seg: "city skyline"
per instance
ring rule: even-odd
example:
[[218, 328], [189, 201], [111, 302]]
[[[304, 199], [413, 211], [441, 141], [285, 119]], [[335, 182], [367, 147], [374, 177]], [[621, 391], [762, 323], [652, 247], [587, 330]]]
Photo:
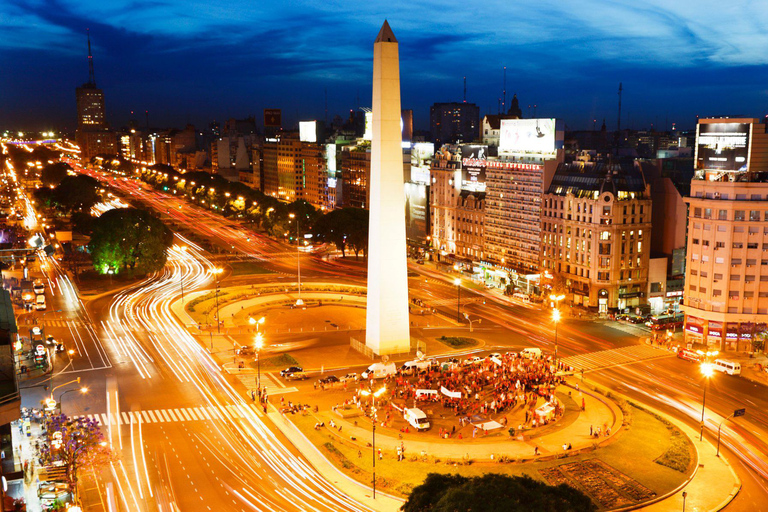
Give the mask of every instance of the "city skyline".
[[143, 124], [146, 109], [152, 126], [206, 125], [209, 121], [260, 114], [263, 108], [283, 108], [284, 124], [289, 127], [299, 119], [324, 118], [327, 89], [328, 120], [358, 107], [370, 107], [371, 33], [387, 17], [401, 40], [403, 75], [403, 108], [413, 109], [416, 129], [427, 129], [429, 104], [463, 99], [463, 77], [467, 76], [467, 101], [479, 104], [481, 114], [497, 113], [503, 93], [503, 67], [507, 67], [506, 108], [516, 92], [525, 117], [536, 115], [563, 118], [570, 129], [588, 129], [605, 118], [609, 130], [616, 127], [618, 83], [624, 83], [622, 126], [634, 128], [691, 128], [696, 116], [735, 115], [760, 116], [766, 73], [766, 36], [758, 30], [765, 13], [747, 6], [700, 8], [681, 2], [672, 7], [649, 4], [641, 8], [592, 2], [564, 6], [538, 2], [515, 7], [486, 3], [483, 10], [495, 16], [475, 18], [475, 13], [458, 4], [435, 8], [364, 5], [343, 13], [335, 5], [321, 9], [308, 3], [283, 7], [232, 6], [229, 10], [181, 2], [155, 4], [99, 3], [58, 1], [33, 3], [11, 2], [0, 8], [0, 24], [9, 36], [2, 41], [3, 68], [13, 70], [14, 79], [0, 83], [0, 93], [6, 100], [0, 108], [0, 126], [27, 129], [74, 129], [74, 101], [71, 90], [88, 78], [86, 30], [91, 32], [98, 87], [105, 90], [107, 118], [113, 127], [123, 126], [133, 116]]

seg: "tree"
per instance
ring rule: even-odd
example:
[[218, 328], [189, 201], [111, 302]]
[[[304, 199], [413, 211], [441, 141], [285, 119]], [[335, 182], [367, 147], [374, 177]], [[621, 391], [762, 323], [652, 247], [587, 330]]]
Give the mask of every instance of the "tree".
[[350, 246], [357, 257], [360, 251], [367, 252], [369, 222], [368, 211], [363, 209], [349, 207], [330, 211], [320, 218], [315, 225], [315, 231], [324, 241], [334, 244], [342, 253], [342, 257], [346, 256], [345, 249]]
[[90, 213], [77, 211], [70, 216], [70, 220], [72, 231], [86, 235], [90, 235], [92, 231], [93, 225], [95, 218]]
[[116, 272], [123, 268], [129, 268], [139, 273], [148, 273], [158, 271], [166, 264], [167, 252], [173, 241], [173, 234], [159, 219], [146, 211], [133, 208], [109, 210], [94, 221], [92, 234], [88, 249], [92, 256], [94, 269], [103, 274], [111, 268]]
[[48, 417], [45, 421], [45, 440], [40, 449], [40, 456], [43, 466], [61, 462], [66, 469], [66, 476], [71, 491], [75, 496], [77, 492], [78, 472], [82, 469], [95, 469], [113, 460], [114, 456], [107, 444], [96, 420], [83, 417], [73, 418], [61, 414]]
[[361, 251], [367, 254], [368, 245], [369, 223], [369, 211], [359, 208], [347, 208], [347, 216], [346, 220], [348, 224], [347, 230], [347, 241], [355, 253], [356, 260]]
[[99, 184], [97, 180], [89, 176], [83, 175], [65, 177], [55, 189], [52, 200], [61, 209], [68, 212], [83, 211], [87, 212], [95, 204], [100, 201], [99, 190]]
[[44, 166], [41, 172], [41, 181], [43, 185], [47, 187], [58, 186], [61, 181], [67, 176], [71, 168], [66, 162], [56, 162], [45, 166]]
[[415, 488], [402, 508], [403, 512], [458, 512], [469, 511], [506, 512], [548, 512], [554, 510], [565, 512], [590, 512], [597, 509], [589, 497], [577, 490], [564, 484], [557, 486], [550, 486], [526, 476], [514, 477], [491, 473], [478, 477], [467, 478], [457, 475], [444, 475], [431, 473], [421, 485]]

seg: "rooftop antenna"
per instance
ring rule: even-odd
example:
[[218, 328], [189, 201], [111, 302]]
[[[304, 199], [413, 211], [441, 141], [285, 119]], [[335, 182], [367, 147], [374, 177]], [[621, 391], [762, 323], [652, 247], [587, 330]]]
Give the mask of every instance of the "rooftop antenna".
[[96, 86], [94, 69], [93, 62], [93, 58], [91, 49], [90, 36], [89, 29], [87, 29], [88, 51], [89, 76], [89, 82], [88, 80], [89, 85]]
[[504, 66], [503, 69], [503, 90], [502, 109], [502, 113], [506, 112], [505, 108], [506, 100], [506, 66]]
[[621, 106], [622, 98], [623, 84], [621, 83], [619, 84], [618, 93], [618, 111], [617, 128], [617, 132], [620, 132], [621, 128]]
[[148, 132], [149, 130], [149, 125], [148, 110], [145, 110], [146, 128]]
[[466, 76], [464, 76], [464, 80], [463, 97], [463, 102], [466, 103], [466, 94], [467, 90], [466, 81]]

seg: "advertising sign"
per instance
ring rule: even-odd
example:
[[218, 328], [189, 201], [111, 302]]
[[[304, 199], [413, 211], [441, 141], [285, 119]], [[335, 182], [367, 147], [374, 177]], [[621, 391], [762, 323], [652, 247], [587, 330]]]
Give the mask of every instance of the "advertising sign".
[[421, 183], [405, 182], [406, 206], [406, 235], [407, 239], [420, 244], [425, 244], [427, 235], [428, 225], [427, 190], [427, 186]]
[[448, 389], [443, 386], [441, 386], [441, 393], [450, 398], [456, 398], [460, 399], [462, 397], [462, 393], [457, 391], [456, 392], [448, 390]]
[[541, 119], [501, 119], [499, 151], [506, 153], [551, 154], [556, 151], [556, 123], [554, 118], [545, 118]]
[[745, 123], [711, 123], [711, 124], [698, 124], [697, 151], [696, 165], [698, 169], [745, 172], [747, 168], [747, 158], [748, 154], [750, 125]]
[[430, 167], [431, 161], [434, 155], [434, 143], [414, 143], [411, 152], [411, 181], [420, 183], [429, 184], [430, 178]]
[[299, 133], [301, 142], [317, 143], [317, 125], [316, 121], [299, 121]]
[[486, 172], [488, 147], [483, 145], [461, 145], [462, 165], [462, 184], [461, 189], [476, 192], [484, 192], [486, 187]]
[[281, 127], [281, 109], [264, 109], [264, 127]]

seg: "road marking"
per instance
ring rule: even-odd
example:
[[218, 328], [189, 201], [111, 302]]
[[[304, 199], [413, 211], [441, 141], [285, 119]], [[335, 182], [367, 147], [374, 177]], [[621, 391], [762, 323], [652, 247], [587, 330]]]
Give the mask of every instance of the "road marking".
[[665, 350], [646, 345], [633, 345], [631, 346], [594, 352], [562, 358], [563, 363], [574, 368], [576, 372], [602, 369], [654, 359], [673, 356], [674, 354]]

